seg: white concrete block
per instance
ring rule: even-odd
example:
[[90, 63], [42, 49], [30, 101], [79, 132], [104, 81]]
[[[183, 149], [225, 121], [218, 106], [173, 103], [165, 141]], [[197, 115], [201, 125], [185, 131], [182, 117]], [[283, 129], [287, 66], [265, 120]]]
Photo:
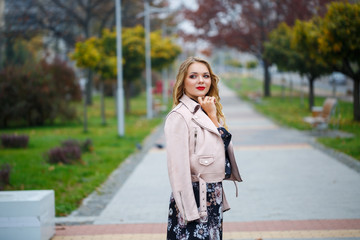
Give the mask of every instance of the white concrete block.
[[25, 239], [30, 240], [48, 240], [55, 234], [55, 205], [54, 190], [27, 190], [25, 191], [4, 191], [0, 192], [0, 240], [21, 240]]

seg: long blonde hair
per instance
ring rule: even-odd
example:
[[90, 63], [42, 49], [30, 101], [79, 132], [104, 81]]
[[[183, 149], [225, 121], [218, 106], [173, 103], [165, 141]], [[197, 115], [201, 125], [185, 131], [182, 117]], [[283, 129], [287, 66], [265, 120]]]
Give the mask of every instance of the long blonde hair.
[[211, 80], [211, 85], [209, 90], [206, 96], [211, 96], [216, 98], [216, 112], [217, 118], [220, 124], [227, 128], [225, 121], [225, 117], [222, 111], [222, 106], [220, 102], [219, 89], [218, 90], [219, 77], [213, 72], [211, 67], [209, 63], [205, 60], [197, 57], [189, 57], [180, 65], [179, 69], [174, 86], [173, 91], [173, 107], [179, 104], [179, 99], [183, 96], [184, 92], [185, 79], [187, 75], [188, 69], [190, 65], [196, 62], [203, 63], [208, 69], [210, 74]]

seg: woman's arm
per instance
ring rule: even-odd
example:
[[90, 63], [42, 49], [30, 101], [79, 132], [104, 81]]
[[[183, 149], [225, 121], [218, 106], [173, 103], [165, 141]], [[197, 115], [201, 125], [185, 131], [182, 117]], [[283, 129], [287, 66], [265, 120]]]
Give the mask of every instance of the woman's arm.
[[198, 97], [198, 101], [202, 108], [207, 114], [208, 116], [217, 128], [220, 126], [220, 125], [217, 118], [216, 112], [216, 108], [215, 101], [216, 101], [215, 97], [213, 97], [205, 96], [204, 98], [200, 97]]
[[167, 154], [168, 171], [170, 182], [176, 203], [183, 217], [187, 221], [192, 221], [200, 218], [193, 191], [191, 176], [189, 153], [189, 131], [185, 120], [182, 115], [176, 112], [171, 112], [166, 120], [164, 129], [165, 133]]

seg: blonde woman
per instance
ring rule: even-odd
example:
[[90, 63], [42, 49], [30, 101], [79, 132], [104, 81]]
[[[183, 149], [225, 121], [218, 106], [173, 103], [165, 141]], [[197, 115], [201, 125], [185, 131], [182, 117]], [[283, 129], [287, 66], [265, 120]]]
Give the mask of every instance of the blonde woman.
[[170, 202], [167, 235], [167, 240], [182, 239], [222, 239], [223, 212], [230, 209], [222, 187], [222, 181], [226, 179], [241, 182], [241, 179], [235, 159], [231, 139], [231, 135], [226, 129], [225, 119], [220, 102], [218, 86], [219, 79], [213, 72], [208, 61], [195, 57], [190, 57], [180, 65], [173, 91], [174, 107], [168, 115], [164, 127], [166, 140], [168, 171], [172, 191]]

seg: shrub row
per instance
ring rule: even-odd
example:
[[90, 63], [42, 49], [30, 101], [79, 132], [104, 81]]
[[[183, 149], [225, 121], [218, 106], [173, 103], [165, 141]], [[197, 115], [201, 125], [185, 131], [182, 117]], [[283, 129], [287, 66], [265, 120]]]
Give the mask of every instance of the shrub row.
[[46, 157], [47, 157], [47, 161], [50, 163], [57, 163], [70, 164], [74, 162], [74, 161], [78, 161], [81, 160], [81, 151], [79, 147], [77, 146], [68, 146], [64, 147], [56, 147], [49, 150]]
[[25, 135], [4, 134], [3, 134], [0, 137], [2, 146], [5, 148], [26, 148], [28, 145], [29, 140], [29, 136]]
[[60, 144], [64, 147], [78, 146], [81, 150], [82, 153], [89, 152], [91, 152], [93, 149], [93, 145], [91, 139], [86, 139], [86, 140], [82, 142], [74, 139], [69, 139], [64, 141]]
[[71, 164], [78, 161], [81, 161], [81, 157], [82, 153], [92, 151], [93, 147], [92, 146], [92, 140], [88, 139], [82, 142], [73, 139], [69, 139], [67, 140], [62, 142], [61, 146], [50, 149], [45, 155], [44, 153], [44, 157], [46, 161], [52, 164]]

